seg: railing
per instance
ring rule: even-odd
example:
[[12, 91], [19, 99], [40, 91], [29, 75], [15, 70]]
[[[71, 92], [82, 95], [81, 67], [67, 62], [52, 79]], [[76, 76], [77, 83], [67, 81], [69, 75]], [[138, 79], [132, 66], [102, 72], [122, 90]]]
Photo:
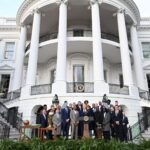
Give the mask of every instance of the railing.
[[144, 99], [145, 100], [149, 100], [150, 102], [150, 93], [147, 91], [139, 89], [139, 94], [140, 98]]
[[2, 139], [9, 138], [10, 128], [7, 124], [1, 121], [0, 122], [0, 139]]
[[109, 87], [109, 92], [112, 94], [118, 94], [129, 95], [129, 87], [127, 86], [120, 87], [120, 85], [115, 84], [111, 84], [110, 82]]
[[40, 85], [32, 86], [31, 89], [31, 95], [38, 95], [43, 94], [47, 94], [51, 93], [52, 88], [51, 84], [42, 84], [44, 85]]
[[12, 91], [8, 93], [7, 94], [6, 98], [4, 99], [3, 100], [4, 104], [5, 102], [9, 102], [16, 99], [20, 97], [21, 91], [21, 89], [17, 89], [19, 90]]
[[150, 122], [148, 120], [150, 117], [150, 113], [146, 114], [140, 113], [138, 113], [138, 122], [137, 122], [133, 125], [130, 127], [129, 128], [130, 140], [134, 140], [135, 139], [139, 136], [141, 136], [141, 132], [142, 133], [150, 126]]
[[90, 82], [68, 82], [67, 85], [67, 93], [93, 93], [94, 91], [94, 83]]
[[[75, 30], [68, 30], [67, 32], [67, 36], [70, 37], [92, 37], [92, 30], [80, 30], [84, 32], [82, 34], [74, 35], [74, 31], [77, 31]], [[48, 34], [41, 36], [39, 40], [41, 42], [39, 43], [53, 39], [56, 39], [58, 36], [58, 32], [53, 32], [55, 33]], [[101, 33], [102, 40], [103, 39], [105, 39], [110, 40], [115, 42], [119, 42], [119, 37], [112, 34], [106, 33]], [[26, 48], [25, 51], [26, 52], [28, 51], [30, 47], [30, 43], [29, 43]]]

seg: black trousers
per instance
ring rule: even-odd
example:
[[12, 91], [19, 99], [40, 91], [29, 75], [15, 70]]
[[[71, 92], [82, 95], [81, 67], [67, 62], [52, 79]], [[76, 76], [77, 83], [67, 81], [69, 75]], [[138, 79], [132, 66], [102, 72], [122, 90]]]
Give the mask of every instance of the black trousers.
[[110, 131], [103, 131], [103, 134], [104, 140], [110, 140]]

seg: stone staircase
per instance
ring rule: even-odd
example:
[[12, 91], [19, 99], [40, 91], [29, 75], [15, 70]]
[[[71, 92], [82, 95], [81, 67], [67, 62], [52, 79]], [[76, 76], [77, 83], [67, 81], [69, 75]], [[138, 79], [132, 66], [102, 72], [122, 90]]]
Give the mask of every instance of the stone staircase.
[[0, 119], [3, 123], [7, 124], [10, 128], [9, 139], [16, 140], [18, 140], [20, 136], [20, 135], [19, 131], [15, 128], [11, 127], [13, 126], [11, 125], [0, 115]]
[[142, 137], [147, 140], [150, 140], [150, 126], [147, 130], [146, 129], [144, 133], [142, 133]]

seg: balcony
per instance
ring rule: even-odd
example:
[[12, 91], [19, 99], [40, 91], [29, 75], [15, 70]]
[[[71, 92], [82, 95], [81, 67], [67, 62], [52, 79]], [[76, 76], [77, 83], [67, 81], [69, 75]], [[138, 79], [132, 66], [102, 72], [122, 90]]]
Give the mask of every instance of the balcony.
[[31, 89], [31, 95], [35, 95], [46, 94], [50, 94], [52, 90], [52, 88], [51, 84], [42, 84], [44, 85], [40, 85], [32, 86]]
[[109, 84], [109, 93], [112, 94], [116, 94], [129, 95], [129, 87], [127, 86], [120, 87], [120, 85], [114, 84]]
[[[68, 30], [67, 33], [67, 37], [92, 37], [92, 30]], [[43, 42], [55, 39], [57, 39], [58, 35], [58, 32], [53, 32], [55, 33], [48, 34], [41, 36], [39, 41], [40, 43]], [[108, 33], [103, 33], [101, 34], [102, 38], [103, 39], [104, 39], [119, 43], [119, 37], [116, 36]], [[29, 43], [26, 48], [25, 51], [26, 52], [28, 51], [30, 47], [30, 43]], [[78, 31], [80, 32], [77, 32]]]
[[147, 91], [139, 89], [139, 95], [141, 99], [142, 97], [142, 99], [150, 101], [150, 93]]
[[94, 93], [94, 83], [90, 82], [68, 82], [67, 85], [67, 93]]

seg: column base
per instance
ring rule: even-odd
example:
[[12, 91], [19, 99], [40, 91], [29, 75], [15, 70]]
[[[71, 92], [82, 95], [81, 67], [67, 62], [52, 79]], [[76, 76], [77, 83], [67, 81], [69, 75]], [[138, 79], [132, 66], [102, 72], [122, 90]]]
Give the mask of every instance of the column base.
[[109, 94], [109, 85], [104, 81], [95, 81], [94, 84], [94, 93], [97, 94], [101, 95], [108, 94]]
[[67, 85], [66, 82], [62, 81], [57, 81], [57, 82], [52, 84], [52, 93], [55, 94], [59, 94], [57, 95], [62, 94], [66, 94]]
[[138, 88], [132, 85], [133, 86], [129, 86], [129, 92], [130, 96], [132, 96], [139, 99], [139, 92]]
[[24, 99], [25, 99], [29, 97], [30, 97], [31, 93], [31, 86], [29, 85], [25, 85], [27, 86], [22, 87], [21, 92], [21, 97], [19, 98]]

